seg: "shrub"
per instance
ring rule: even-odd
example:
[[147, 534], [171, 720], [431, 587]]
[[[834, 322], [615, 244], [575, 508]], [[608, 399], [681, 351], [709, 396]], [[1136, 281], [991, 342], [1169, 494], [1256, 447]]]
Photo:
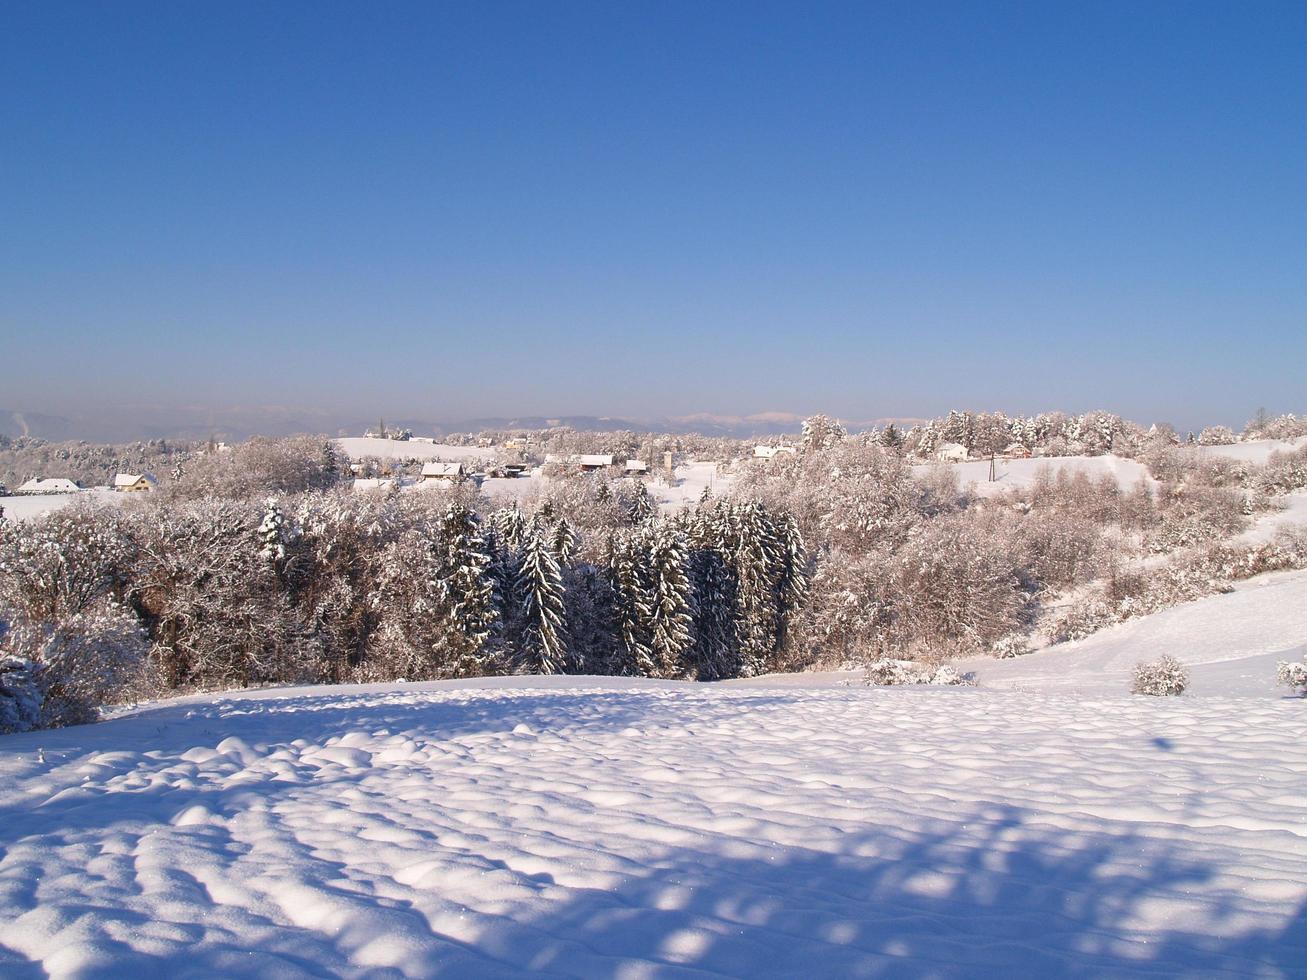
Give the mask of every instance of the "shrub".
[[1171, 656], [1167, 655], [1151, 663], [1142, 663], [1136, 664], [1131, 690], [1135, 694], [1153, 696], [1177, 696], [1183, 693], [1189, 682], [1189, 675], [1183, 666]]
[[903, 660], [881, 659], [868, 663], [864, 677], [864, 683], [869, 686], [926, 685], [953, 686], [975, 686], [973, 675], [960, 673], [949, 664], [932, 665]]
[[128, 700], [151, 691], [147, 662], [149, 643], [134, 614], [111, 602], [77, 612], [56, 624], [19, 621], [5, 634], [0, 655], [0, 731], [14, 731], [78, 724], [96, 720], [102, 705]]
[[1010, 659], [1025, 655], [1031, 652], [1027, 636], [1019, 633], [1013, 633], [1001, 638], [992, 645], [991, 652], [996, 659]]
[[1296, 688], [1302, 696], [1307, 697], [1307, 662], [1282, 662], [1277, 663], [1277, 671], [1276, 680], [1278, 684]]

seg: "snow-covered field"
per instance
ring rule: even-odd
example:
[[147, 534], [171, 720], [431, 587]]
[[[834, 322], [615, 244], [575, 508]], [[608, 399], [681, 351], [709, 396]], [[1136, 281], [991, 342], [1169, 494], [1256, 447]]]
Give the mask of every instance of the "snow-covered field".
[[929, 473], [934, 467], [943, 467], [956, 474], [960, 486], [964, 487], [973, 484], [979, 493], [994, 492], [1031, 485], [1042, 468], [1057, 474], [1060, 470], [1070, 473], [1083, 472], [1094, 479], [1106, 474], [1114, 476], [1121, 487], [1132, 487], [1144, 478], [1153, 483], [1143, 463], [1112, 455], [1094, 456], [1077, 456], [1019, 459], [999, 459], [994, 462], [996, 480], [990, 481], [990, 460], [975, 460], [958, 463], [929, 463], [913, 465], [913, 472], [919, 476]]
[[453, 462], [467, 460], [496, 459], [495, 447], [476, 447], [448, 445], [417, 440], [395, 440], [370, 437], [346, 437], [334, 440], [338, 447], [352, 459], [366, 458], [436, 460]]
[[110, 490], [85, 490], [79, 493], [35, 495], [0, 496], [0, 504], [6, 518], [14, 520], [25, 520], [44, 515], [64, 508], [75, 502], [99, 504], [120, 504], [131, 496]]
[[1307, 957], [1307, 714], [1293, 700], [1082, 698], [967, 689], [780, 688], [561, 678], [281, 691], [171, 701], [100, 725], [3, 738], [0, 750], [0, 975], [25, 976], [563, 976], [1301, 976]]
[[1255, 440], [1227, 445], [1201, 446], [1195, 447], [1200, 455], [1221, 456], [1261, 465], [1267, 462], [1272, 453], [1289, 451], [1307, 445], [1307, 437], [1294, 440]]
[[[1191, 682], [1188, 694], [1198, 696], [1283, 697], [1285, 689], [1273, 686], [1277, 660], [1301, 660], [1307, 652], [1307, 570], [1260, 576], [1237, 584], [1233, 593], [1211, 596], [1111, 627], [1080, 640], [1009, 660], [978, 659], [960, 662], [960, 669], [974, 672], [981, 685], [1047, 693], [1077, 693], [1089, 696], [1120, 695], [1128, 691], [1134, 664], [1169, 654], [1190, 668]], [[1302, 713], [1303, 734], [1307, 736], [1307, 712]]]

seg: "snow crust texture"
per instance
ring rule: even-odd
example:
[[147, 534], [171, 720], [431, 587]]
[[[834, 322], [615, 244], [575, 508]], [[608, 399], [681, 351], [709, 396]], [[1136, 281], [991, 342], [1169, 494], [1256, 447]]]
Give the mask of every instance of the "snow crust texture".
[[974, 690], [778, 689], [611, 682], [588, 691], [522, 681], [519, 686], [317, 690], [175, 702], [101, 725], [0, 738], [0, 976], [32, 976], [564, 976], [1302, 976], [1307, 957], [1307, 722], [1301, 701], [1218, 699], [1088, 699]]

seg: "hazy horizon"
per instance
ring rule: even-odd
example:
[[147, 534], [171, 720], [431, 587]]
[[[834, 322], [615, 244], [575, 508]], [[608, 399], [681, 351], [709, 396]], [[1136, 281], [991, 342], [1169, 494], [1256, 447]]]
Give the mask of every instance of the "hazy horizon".
[[956, 4], [698, 5], [385, 5], [10, 5], [0, 16], [0, 124], [7, 136], [0, 171], [0, 410], [94, 419], [264, 411], [363, 419], [603, 415], [629, 419], [822, 411], [851, 420], [939, 416], [952, 408], [1020, 413], [1104, 408], [1143, 422], [1240, 425], [1257, 410], [1307, 412], [1301, 378], [1307, 347], [1306, 131], [1295, 122], [1307, 89], [1307, 9], [1297, 5], [1101, 5], [1090, 9]]

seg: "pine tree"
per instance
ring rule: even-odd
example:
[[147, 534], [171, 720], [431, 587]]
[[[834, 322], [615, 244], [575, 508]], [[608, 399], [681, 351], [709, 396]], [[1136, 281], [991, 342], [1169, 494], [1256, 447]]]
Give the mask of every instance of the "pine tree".
[[781, 560], [781, 549], [770, 516], [760, 503], [751, 501], [740, 507], [735, 519], [737, 529], [736, 574], [738, 583], [737, 604], [737, 629], [740, 641], [741, 671], [746, 677], [764, 672], [767, 658], [777, 647], [781, 627], [777, 590]]
[[692, 644], [691, 586], [687, 575], [687, 545], [681, 530], [671, 522], [663, 522], [651, 529], [649, 537], [648, 564], [650, 610], [649, 633], [651, 653], [660, 675], [666, 677], [676, 676], [682, 672], [681, 657]]
[[656, 506], [644, 483], [639, 481], [632, 481], [631, 501], [628, 506], [627, 515], [632, 524], [641, 524], [651, 519], [656, 513]]
[[443, 622], [438, 624], [440, 632], [436, 645], [443, 647], [450, 671], [461, 677], [485, 672], [489, 645], [499, 626], [500, 618], [496, 602], [496, 589], [492, 567], [494, 559], [474, 513], [465, 506], [457, 504], [449, 508], [439, 521], [435, 576], [432, 584], [439, 598]]
[[546, 537], [537, 530], [527, 534], [523, 543], [516, 588], [520, 604], [520, 623], [522, 632], [516, 666], [518, 673], [552, 674], [564, 672], [567, 662], [567, 641], [563, 584], [560, 566]]
[[559, 518], [553, 529], [552, 536], [552, 544], [554, 552], [562, 566], [570, 566], [578, 546], [577, 537], [569, 522], [564, 518]]
[[738, 676], [740, 667], [735, 612], [738, 587], [734, 571], [732, 533], [725, 508], [719, 505], [714, 511], [702, 511], [686, 524], [690, 547], [689, 572], [693, 596], [694, 642], [688, 656], [702, 681]]
[[270, 563], [275, 563], [286, 558], [286, 547], [287, 535], [284, 516], [281, 511], [277, 499], [269, 497], [262, 521], [257, 531], [260, 547], [260, 557]]
[[641, 571], [644, 560], [644, 535], [637, 532], [610, 538], [607, 550], [608, 565], [607, 572], [613, 595], [617, 650], [623, 673], [645, 676], [657, 676], [657, 667], [653, 655], [649, 628], [653, 613], [653, 600]]

